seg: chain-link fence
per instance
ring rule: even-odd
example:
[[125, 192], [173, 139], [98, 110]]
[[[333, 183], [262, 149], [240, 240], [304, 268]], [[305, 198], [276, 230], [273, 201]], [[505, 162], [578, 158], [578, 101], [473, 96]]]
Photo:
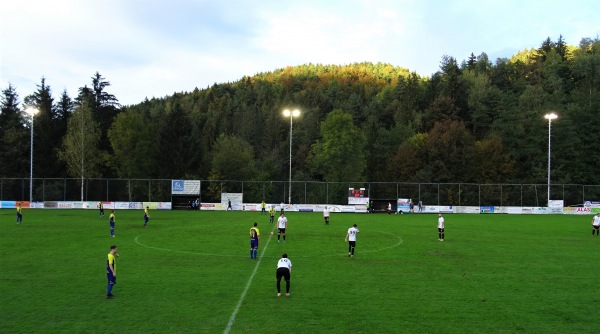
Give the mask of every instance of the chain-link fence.
[[[374, 200], [394, 200], [398, 198], [408, 198], [430, 205], [485, 206], [546, 206], [548, 195], [548, 188], [546, 184], [482, 184], [460, 183], [412, 183], [390, 182], [335, 182], [293, 181], [291, 192], [292, 203], [303, 204], [347, 204], [348, 188], [366, 188], [366, 195]], [[67, 178], [42, 179], [33, 178], [32, 201], [88, 201], [171, 202], [171, 180], [163, 179], [83, 179], [83, 188], [81, 179]], [[269, 203], [288, 202], [289, 189], [290, 183], [286, 181], [251, 181], [203, 180], [200, 187], [202, 202], [220, 202], [220, 194], [224, 192], [233, 193], [243, 193], [244, 201], [248, 203], [258, 203], [264, 200]], [[553, 184], [550, 188], [550, 198], [554, 200], [563, 200], [566, 206], [580, 205], [587, 201], [600, 201], [600, 185]], [[30, 179], [26, 178], [0, 178], [0, 200], [28, 200]]]

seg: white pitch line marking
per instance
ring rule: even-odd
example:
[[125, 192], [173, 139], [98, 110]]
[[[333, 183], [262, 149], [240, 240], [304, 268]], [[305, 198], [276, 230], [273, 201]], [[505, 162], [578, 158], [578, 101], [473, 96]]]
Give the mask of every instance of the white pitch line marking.
[[394, 248], [402, 244], [403, 242], [402, 238], [394, 234], [387, 232], [386, 232], [374, 230], [372, 231], [377, 232], [394, 236], [395, 237], [399, 240], [396, 244], [387, 247], [370, 250], [361, 251], [361, 253], [379, 252], [385, 250], [389, 249]]
[[[264, 254], [273, 235], [270, 234], [267, 242], [261, 253], [259, 258], [243, 292], [235, 308], [223, 333], [228, 334], [232, 327], [238, 312], [245, 297], [248, 291], [250, 286], [259, 266]], [[272, 232], [275, 229], [273, 228]]]
[[236, 255], [218, 254], [208, 253], [198, 252], [188, 251], [176, 250], [165, 248], [150, 246], [143, 243], [139, 241], [140, 237], [146, 233], [142, 234], [138, 235], [134, 240], [138, 245], [151, 249], [162, 251], [177, 253], [187, 254], [200, 255], [206, 256], [221, 257], [243, 257], [245, 258], [247, 256]]
[[[135, 243], [143, 247], [156, 250], [169, 252], [176, 253], [198, 255], [204, 256], [219, 257], [239, 257], [246, 258], [247, 256], [236, 255], [228, 254], [223, 254], [209, 253], [188, 251], [176, 250], [171, 249], [167, 248], [158, 247], [147, 245], [142, 242], [138, 239], [147, 233], [145, 232], [135, 237]], [[397, 247], [403, 243], [403, 240], [397, 235], [387, 232], [372, 230], [375, 232], [386, 234], [393, 236], [398, 239], [397, 243], [393, 245], [381, 248], [369, 250], [361, 250], [361, 253], [365, 253], [378, 252]], [[331, 254], [329, 255], [319, 255], [319, 257], [336, 257], [340, 255], [335, 254]], [[297, 258], [311, 258], [314, 256], [294, 256]]]

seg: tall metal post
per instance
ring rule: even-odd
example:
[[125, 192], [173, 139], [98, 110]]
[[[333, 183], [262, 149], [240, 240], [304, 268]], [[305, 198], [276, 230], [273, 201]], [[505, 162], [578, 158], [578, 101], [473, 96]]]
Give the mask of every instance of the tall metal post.
[[40, 111], [34, 107], [27, 107], [26, 112], [31, 116], [30, 139], [30, 173], [29, 196], [29, 202], [32, 203], [33, 201], [33, 149], [34, 143], [33, 139], [34, 135], [34, 116]]
[[292, 111], [291, 111], [287, 109], [283, 111], [283, 115], [290, 118], [290, 133], [289, 156], [289, 176], [288, 199], [288, 204], [291, 204], [292, 178], [292, 151], [293, 129], [293, 119], [294, 117], [298, 117], [300, 115], [300, 111], [296, 109]]
[[551, 122], [558, 117], [554, 112], [547, 114], [546, 113], [545, 118], [548, 119], [548, 127], [549, 128], [548, 133], [548, 160], [547, 181], [547, 206], [551, 205], [550, 204], [550, 195], [551, 173]]

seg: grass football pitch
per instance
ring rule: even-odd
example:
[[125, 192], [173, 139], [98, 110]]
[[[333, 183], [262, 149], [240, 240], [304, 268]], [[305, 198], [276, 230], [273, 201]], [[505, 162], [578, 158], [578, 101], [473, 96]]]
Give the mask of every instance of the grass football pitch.
[[[22, 225], [15, 224], [15, 210], [0, 210], [1, 287], [0, 332], [7, 333], [531, 333], [594, 333], [598, 331], [597, 317], [600, 294], [598, 290], [600, 237], [591, 237], [591, 216], [551, 215], [446, 215], [446, 241], [437, 241], [437, 215], [331, 214], [331, 225], [325, 226], [320, 213], [290, 213], [287, 243], [279, 243], [267, 216], [256, 212], [226, 212], [152, 211], [149, 227], [144, 229], [141, 211], [117, 211], [116, 238], [109, 237], [108, 214], [100, 219], [96, 210], [25, 210]], [[290, 297], [277, 297], [275, 285], [276, 262], [285, 251], [293, 264]], [[119, 248], [115, 299], [106, 300], [106, 256], [112, 243]], [[262, 237], [258, 260], [251, 260], [249, 254], [249, 229], [257, 221]], [[344, 238], [348, 228], [355, 222], [360, 230], [355, 257], [349, 258]]]

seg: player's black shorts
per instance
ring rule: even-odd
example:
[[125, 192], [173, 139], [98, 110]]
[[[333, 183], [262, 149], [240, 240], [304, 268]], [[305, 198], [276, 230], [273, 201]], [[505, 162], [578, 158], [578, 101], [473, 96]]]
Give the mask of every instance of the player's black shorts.
[[593, 228], [597, 230], [600, 228], [600, 225], [593, 225]]
[[285, 234], [286, 230], [286, 228], [278, 228], [279, 232], [280, 233], [281, 233]]
[[443, 233], [444, 232], [444, 228], [438, 228], [438, 232], [442, 232]]
[[256, 249], [258, 248], [258, 244], [259, 244], [257, 239], [251, 239], [250, 242], [250, 248], [252, 249]]
[[286, 280], [284, 281], [289, 281], [291, 276], [290, 273], [289, 268], [283, 267], [281, 267], [277, 269], [276, 274], [277, 281], [280, 281], [282, 277]]
[[349, 241], [349, 246], [351, 247], [355, 247], [356, 243], [356, 241]]

